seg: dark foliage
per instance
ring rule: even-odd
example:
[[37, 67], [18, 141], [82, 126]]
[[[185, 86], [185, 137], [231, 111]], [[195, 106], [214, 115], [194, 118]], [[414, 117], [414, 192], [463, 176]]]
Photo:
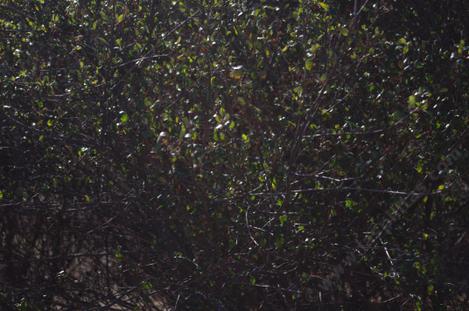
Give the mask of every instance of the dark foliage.
[[0, 0], [0, 309], [6, 310], [349, 310], [463, 310], [468, 306], [469, 236], [469, 169], [468, 162], [469, 88], [468, 4], [466, 0], [445, 1], [337, 0], [260, 1], [222, 0], [199, 1], [133, 0]]

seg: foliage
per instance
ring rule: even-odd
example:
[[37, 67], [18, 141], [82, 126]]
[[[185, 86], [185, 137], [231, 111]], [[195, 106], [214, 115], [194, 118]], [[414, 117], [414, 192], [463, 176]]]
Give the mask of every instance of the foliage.
[[[346, 1], [124, 0], [1, 0], [0, 5], [0, 167], [0, 268], [0, 305], [11, 310], [80, 309], [115, 309], [260, 310], [308, 309], [325, 304], [344, 305], [346, 309], [372, 303], [385, 307], [395, 304], [414, 311], [426, 307], [454, 309], [468, 304], [468, 284], [464, 272], [469, 264], [467, 133], [469, 122], [469, 55], [466, 1]], [[388, 211], [404, 198], [416, 198], [366, 254], [357, 251], [373, 225], [385, 223]], [[333, 288], [324, 288], [321, 283], [350, 252], [361, 258], [346, 268]]]

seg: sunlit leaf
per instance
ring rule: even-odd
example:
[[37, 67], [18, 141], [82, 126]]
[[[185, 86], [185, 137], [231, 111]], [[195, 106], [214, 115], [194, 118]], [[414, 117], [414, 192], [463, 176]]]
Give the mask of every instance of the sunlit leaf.
[[307, 59], [305, 62], [305, 68], [307, 71], [311, 71], [313, 68], [313, 60], [311, 59]]

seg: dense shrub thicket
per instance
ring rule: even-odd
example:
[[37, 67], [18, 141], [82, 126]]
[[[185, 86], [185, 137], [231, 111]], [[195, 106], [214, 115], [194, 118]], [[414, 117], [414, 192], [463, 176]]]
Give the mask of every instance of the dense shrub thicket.
[[352, 309], [461, 310], [468, 306], [469, 236], [469, 169], [468, 162], [469, 88], [468, 1], [316, 0], [281, 1], [191, 0], [0, 0], [0, 309], [5, 310], [298, 310]]

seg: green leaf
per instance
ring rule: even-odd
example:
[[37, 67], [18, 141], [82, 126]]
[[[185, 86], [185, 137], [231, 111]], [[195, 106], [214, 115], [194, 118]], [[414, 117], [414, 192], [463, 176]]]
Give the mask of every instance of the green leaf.
[[297, 86], [299, 87], [295, 87], [293, 90], [293, 93], [298, 96], [301, 96], [303, 93], [303, 88], [301, 86]]
[[303, 233], [305, 231], [305, 227], [302, 225], [298, 225], [296, 228], [297, 233]]
[[144, 281], [142, 284], [142, 288], [146, 290], [150, 290], [154, 287], [153, 286], [149, 281]]
[[432, 295], [434, 292], [434, 286], [433, 284], [429, 284], [427, 287], [427, 293], [428, 295]]
[[420, 160], [419, 160], [415, 169], [416, 169], [416, 171], [420, 174], [422, 174], [423, 170], [423, 162]]
[[341, 35], [346, 37], [347, 35], [348, 37], [349, 32], [347, 28], [344, 27], [340, 29], [340, 33]]
[[345, 202], [345, 207], [349, 209], [352, 209], [354, 207], [355, 203], [354, 201], [350, 199], [346, 199]]
[[271, 184], [272, 190], [276, 191], [277, 189], [277, 181], [275, 177], [274, 177], [271, 182]]
[[249, 138], [247, 134], [243, 133], [241, 136], [242, 139], [244, 143], [247, 143], [245, 144], [249, 143]]
[[457, 49], [459, 55], [462, 55], [464, 51], [465, 43], [465, 41], [464, 40], [460, 40], [460, 41], [457, 47], [458, 51]]
[[122, 113], [120, 117], [120, 120], [122, 124], [124, 124], [128, 122], [129, 118], [128, 114], [126, 113]]
[[310, 50], [312, 53], [316, 53], [321, 47], [321, 45], [317, 43], [313, 45], [312, 45], [310, 49]]
[[279, 217], [279, 221], [281, 226], [282, 226], [287, 222], [288, 218], [288, 216], [286, 215], [282, 215], [280, 216]]
[[123, 15], [125, 14], [120, 14], [122, 15], [117, 15], [116, 18], [116, 20], [118, 24], [122, 22], [123, 21], [125, 16]]
[[324, 83], [327, 79], [327, 75], [326, 74], [322, 74], [320, 77], [320, 79], [319, 79], [321, 83]]
[[117, 261], [122, 261], [124, 257], [120, 249], [118, 249], [115, 251], [115, 255], [114, 255]]
[[325, 11], [329, 11], [329, 5], [327, 3], [323, 2], [319, 2], [320, 7], [324, 9]]
[[305, 61], [305, 65], [304, 66], [307, 71], [311, 71], [313, 68], [313, 61], [312, 59], [308, 59]]
[[412, 95], [408, 97], [407, 103], [408, 103], [410, 107], [415, 107], [417, 103], [416, 98], [414, 95]]

